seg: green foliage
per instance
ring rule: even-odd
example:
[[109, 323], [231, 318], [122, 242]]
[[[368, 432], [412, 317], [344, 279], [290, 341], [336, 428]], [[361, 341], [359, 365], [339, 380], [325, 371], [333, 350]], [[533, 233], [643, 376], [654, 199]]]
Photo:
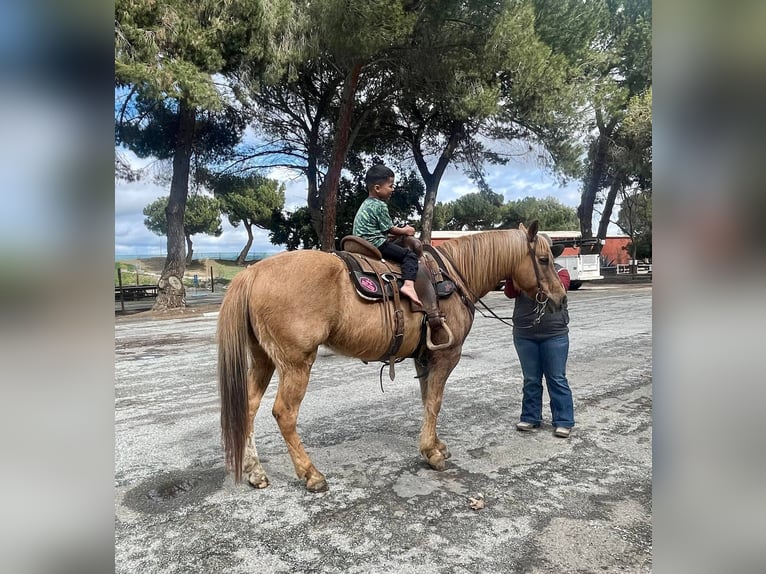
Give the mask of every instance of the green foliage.
[[433, 215], [433, 230], [446, 230], [450, 228], [448, 226], [453, 217], [453, 202], [444, 203], [438, 201], [435, 205]]
[[362, 2], [349, 2], [345, 0], [324, 0], [320, 2], [304, 2], [308, 54], [312, 56], [319, 54], [332, 60], [342, 69], [348, 69], [356, 62], [366, 63], [375, 58], [380, 56], [382, 52], [405, 43], [417, 18], [417, 14], [405, 8], [405, 2], [394, 0], [366, 0]]
[[498, 208], [489, 201], [486, 197], [479, 193], [470, 193], [460, 197], [451, 203], [451, 217], [446, 223], [446, 229], [453, 230], [479, 230], [492, 228], [497, 220]]
[[504, 205], [501, 210], [501, 226], [507, 228], [517, 228], [520, 223], [527, 223], [535, 219], [539, 220], [540, 229], [549, 231], [564, 230], [575, 230], [580, 228], [576, 210], [560, 203], [556, 198], [550, 197], [539, 199], [532, 197], [527, 197], [520, 200], [512, 201]]
[[651, 258], [652, 254], [652, 194], [648, 191], [643, 191], [635, 187], [630, 190], [623, 192], [621, 207], [616, 223], [622, 230], [630, 236], [631, 240], [629, 251], [636, 249], [634, 258], [638, 259], [646, 257]]
[[270, 229], [270, 240], [272, 244], [279, 245], [285, 245], [287, 250], [306, 249], [311, 249], [319, 247], [319, 240], [311, 222], [311, 216], [308, 207], [302, 207], [293, 212], [288, 212], [284, 214], [281, 212], [274, 213]]
[[[157, 101], [148, 99], [139, 92], [133, 92], [126, 103], [132, 111], [130, 117], [124, 116], [117, 124], [115, 129], [116, 143], [128, 147], [140, 157], [155, 157], [159, 159], [171, 159], [175, 154], [180, 120], [178, 112], [178, 103], [172, 100]], [[239, 142], [246, 125], [246, 118], [233, 106], [224, 106], [216, 111], [199, 111], [195, 113], [192, 152], [199, 164], [208, 161], [219, 161], [230, 153]]]
[[146, 217], [143, 224], [151, 231], [157, 235], [162, 236], [167, 236], [167, 223], [166, 210], [168, 202], [168, 197], [161, 197], [144, 207], [143, 213]]
[[[592, 136], [588, 141], [589, 149], [583, 168], [583, 188], [580, 208], [581, 228], [585, 236], [591, 236], [593, 205], [603, 201], [605, 207], [602, 212], [598, 235], [604, 237], [610, 220], [613, 206], [619, 193], [633, 185], [637, 178], [644, 189], [651, 188], [651, 162], [642, 157], [639, 149], [650, 150], [638, 133], [630, 134], [632, 128], [622, 125], [634, 112], [631, 107], [647, 107], [635, 103], [635, 98], [640, 97], [651, 102], [652, 69], [652, 0], [604, 0], [599, 35], [586, 60], [586, 70], [592, 81], [593, 88], [589, 96], [594, 112], [590, 129]], [[639, 122], [650, 127], [644, 133], [651, 133], [649, 112], [649, 123]]]
[[417, 228], [419, 226], [420, 214], [422, 214], [422, 200], [425, 193], [425, 187], [422, 181], [415, 172], [410, 170], [401, 177], [397, 177], [395, 181], [395, 189], [393, 194], [388, 203], [389, 209], [392, 219], [396, 223], [405, 223], [413, 225]]
[[221, 203], [215, 198], [199, 194], [194, 194], [188, 198], [184, 215], [184, 228], [185, 234], [189, 237], [200, 233], [213, 236], [218, 237], [222, 234], [221, 215]]
[[[221, 207], [219, 201], [212, 197], [196, 194], [188, 198], [184, 218], [184, 234], [187, 238], [201, 233], [218, 237], [222, 234], [221, 217]], [[145, 217], [144, 224], [149, 230], [158, 235], [163, 236], [167, 235], [167, 220], [166, 213], [168, 202], [168, 197], [161, 197], [146, 206], [143, 210]]]
[[284, 184], [257, 174], [243, 177], [231, 175], [221, 175], [209, 174], [205, 177], [207, 183], [221, 203], [221, 210], [226, 214], [231, 225], [235, 227], [244, 222], [248, 225], [254, 225], [263, 229], [268, 229], [272, 221], [272, 213], [283, 209], [285, 200], [285, 188]]
[[641, 190], [651, 190], [652, 184], [652, 89], [650, 88], [644, 92], [634, 97], [629, 101], [624, 120], [618, 128], [614, 137], [614, 144], [610, 150], [611, 158], [610, 170], [614, 178], [623, 182], [625, 186], [638, 185]]
[[543, 199], [529, 197], [503, 204], [501, 195], [485, 192], [469, 193], [449, 203], [437, 203], [435, 207], [434, 230], [479, 230], [499, 227], [508, 228], [517, 228], [520, 223], [528, 223], [535, 219], [539, 220], [541, 229], [550, 231], [579, 229], [576, 210], [560, 203], [556, 198], [550, 197]]
[[213, 110], [220, 107], [221, 95], [214, 82], [213, 75], [231, 73], [244, 67], [264, 73], [281, 65], [288, 57], [282, 47], [293, 29], [290, 2], [274, 0], [267, 3], [257, 0], [194, 0], [115, 0], [115, 78], [117, 85], [135, 87], [149, 100], [162, 101], [167, 99], [184, 100], [192, 107]]
[[[368, 196], [368, 192], [364, 183], [363, 172], [361, 171], [355, 174], [353, 181], [345, 177], [340, 180], [338, 188], [338, 202], [336, 216], [336, 239], [339, 240], [347, 235], [352, 234], [353, 226], [353, 222], [357, 211], [362, 203]], [[398, 189], [396, 190], [392, 197], [396, 197]]]

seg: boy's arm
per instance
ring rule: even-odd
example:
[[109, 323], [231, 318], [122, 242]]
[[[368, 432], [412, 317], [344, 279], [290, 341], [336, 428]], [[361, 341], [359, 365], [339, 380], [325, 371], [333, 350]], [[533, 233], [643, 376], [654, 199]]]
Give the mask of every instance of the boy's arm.
[[411, 225], [406, 225], [402, 227], [394, 226], [388, 230], [387, 234], [398, 235], [407, 235], [414, 236], [415, 230]]

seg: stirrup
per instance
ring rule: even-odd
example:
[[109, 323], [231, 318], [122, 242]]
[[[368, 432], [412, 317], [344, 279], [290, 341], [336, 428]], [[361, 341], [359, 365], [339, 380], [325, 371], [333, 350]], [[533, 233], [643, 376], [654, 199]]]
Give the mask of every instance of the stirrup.
[[446, 322], [442, 318], [441, 323], [442, 328], [446, 331], [448, 339], [447, 343], [439, 344], [433, 344], [431, 336], [431, 329], [430, 324], [426, 320], [426, 327], [427, 331], [426, 340], [426, 345], [429, 351], [434, 351], [441, 350], [452, 346], [454, 342], [453, 335]]

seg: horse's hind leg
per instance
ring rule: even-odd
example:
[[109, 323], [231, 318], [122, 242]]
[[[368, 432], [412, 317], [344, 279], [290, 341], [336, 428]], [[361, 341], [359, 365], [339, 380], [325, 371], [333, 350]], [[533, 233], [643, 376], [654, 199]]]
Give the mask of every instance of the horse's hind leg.
[[248, 427], [247, 432], [249, 440], [246, 446], [243, 467], [248, 482], [255, 488], [264, 488], [269, 485], [269, 481], [259, 459], [255, 441], [254, 420], [265, 392], [275, 369], [274, 364], [257, 342], [251, 344], [252, 365], [248, 373]]
[[279, 387], [272, 412], [279, 426], [295, 468], [297, 476], [305, 481], [307, 490], [314, 492], [321, 492], [327, 490], [328, 486], [324, 475], [316, 469], [305, 450], [296, 430], [297, 419], [300, 406], [307, 388], [311, 367], [316, 356], [316, 350], [308, 356], [290, 362], [279, 368]]
[[416, 369], [421, 389], [421, 394], [424, 410], [424, 417], [419, 440], [419, 448], [421, 453], [434, 470], [444, 470], [446, 466], [446, 461], [451, 455], [445, 443], [439, 439], [436, 430], [436, 424], [442, 404], [444, 390], [447, 378], [459, 360], [461, 349], [450, 348], [449, 350], [437, 352], [430, 357], [427, 365], [420, 364], [416, 361]]

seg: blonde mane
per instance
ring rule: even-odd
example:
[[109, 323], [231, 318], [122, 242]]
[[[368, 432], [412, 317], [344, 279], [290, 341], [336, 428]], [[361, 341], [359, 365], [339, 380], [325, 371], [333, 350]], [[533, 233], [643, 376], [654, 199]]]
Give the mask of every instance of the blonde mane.
[[446, 241], [438, 247], [456, 267], [467, 283], [468, 287], [475, 296], [480, 298], [496, 287], [499, 282], [509, 276], [521, 258], [527, 255], [526, 233], [518, 229], [495, 230], [454, 238]]

